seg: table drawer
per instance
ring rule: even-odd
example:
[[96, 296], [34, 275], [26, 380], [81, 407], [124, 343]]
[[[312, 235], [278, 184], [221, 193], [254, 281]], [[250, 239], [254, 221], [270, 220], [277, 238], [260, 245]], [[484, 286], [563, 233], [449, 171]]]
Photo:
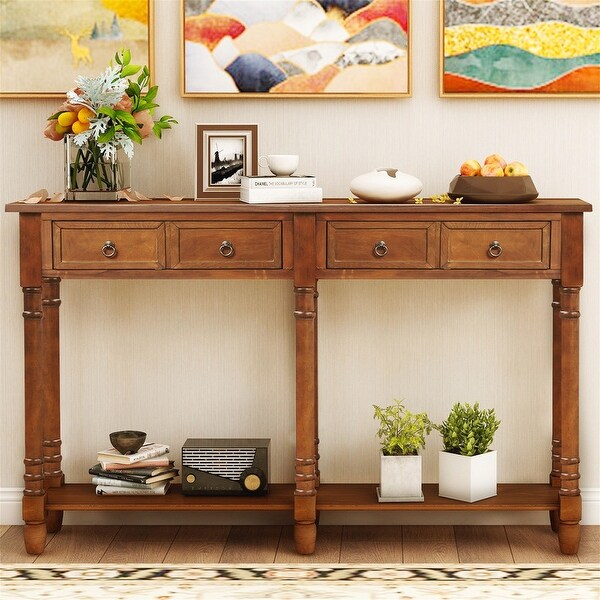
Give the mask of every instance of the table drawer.
[[168, 230], [168, 268], [179, 269], [282, 269], [282, 221], [197, 221], [169, 223]]
[[121, 269], [163, 269], [165, 265], [165, 225], [160, 222], [96, 222], [54, 221], [52, 231], [54, 269], [90, 269], [94, 270]]
[[441, 249], [441, 267], [447, 269], [548, 269], [550, 265], [551, 226], [549, 222], [504, 222], [474, 223], [464, 222], [446, 223], [442, 224]]
[[430, 222], [393, 222], [369, 221], [355, 222], [333, 221], [328, 223], [327, 234], [327, 268], [354, 269], [431, 269], [436, 268], [439, 242], [439, 224]]

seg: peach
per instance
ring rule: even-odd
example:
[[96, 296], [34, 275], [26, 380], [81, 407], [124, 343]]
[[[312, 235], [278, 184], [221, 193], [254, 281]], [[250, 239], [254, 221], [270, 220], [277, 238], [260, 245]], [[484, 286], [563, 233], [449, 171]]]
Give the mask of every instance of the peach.
[[467, 160], [461, 165], [460, 170], [460, 174], [463, 176], [475, 176], [479, 175], [481, 170], [481, 166], [479, 162], [475, 160]]
[[500, 177], [504, 176], [504, 172], [502, 166], [497, 163], [488, 163], [483, 166], [481, 170], [481, 175], [488, 177]]
[[528, 171], [526, 166], [520, 162], [516, 161], [510, 163], [505, 167], [504, 172], [506, 176], [524, 176], [528, 175]]
[[503, 171], [507, 165], [506, 161], [504, 159], [501, 155], [497, 154], [493, 154], [491, 155], [490, 155], [485, 158], [484, 165], [487, 164], [497, 163], [502, 167]]

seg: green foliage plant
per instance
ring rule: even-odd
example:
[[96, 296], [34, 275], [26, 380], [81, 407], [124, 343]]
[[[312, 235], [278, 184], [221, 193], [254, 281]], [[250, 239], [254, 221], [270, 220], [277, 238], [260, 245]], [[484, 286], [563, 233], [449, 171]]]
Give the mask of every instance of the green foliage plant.
[[383, 454], [387, 456], [416, 455], [419, 449], [425, 447], [425, 436], [431, 432], [433, 425], [425, 413], [412, 413], [405, 408], [402, 400], [394, 400], [394, 404], [384, 407], [373, 405], [374, 411], [374, 419], [378, 420], [380, 426], [376, 434], [380, 439]]
[[493, 442], [494, 435], [501, 423], [496, 417], [494, 409], [480, 409], [478, 402], [473, 405], [457, 403], [452, 408], [447, 419], [438, 425], [434, 425], [435, 429], [439, 431], [443, 438], [444, 451], [467, 456], [472, 456], [486, 453]]

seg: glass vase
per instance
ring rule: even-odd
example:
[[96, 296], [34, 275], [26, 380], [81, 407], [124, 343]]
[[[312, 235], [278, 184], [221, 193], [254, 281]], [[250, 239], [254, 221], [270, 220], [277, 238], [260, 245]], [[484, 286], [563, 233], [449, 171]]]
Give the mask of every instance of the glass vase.
[[103, 155], [98, 145], [94, 140], [90, 140], [81, 146], [74, 144], [74, 135], [65, 135], [65, 199], [79, 201], [116, 201], [119, 197], [119, 191], [130, 187], [131, 161], [120, 148], [114, 157], [108, 158]]

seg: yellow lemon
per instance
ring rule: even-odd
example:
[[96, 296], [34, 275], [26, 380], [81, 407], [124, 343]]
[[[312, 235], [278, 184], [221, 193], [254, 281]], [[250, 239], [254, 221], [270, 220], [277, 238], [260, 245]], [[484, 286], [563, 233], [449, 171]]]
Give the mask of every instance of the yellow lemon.
[[59, 124], [61, 123], [57, 123], [55, 127], [55, 131], [59, 134], [64, 134], [70, 132], [71, 128], [70, 126], [63, 126]]
[[93, 111], [86, 107], [84, 107], [79, 111], [77, 115], [77, 119], [82, 123], [89, 123], [91, 119], [95, 118], [95, 114]]
[[72, 130], [74, 134], [78, 134], [83, 132], [89, 129], [89, 123], [83, 123], [79, 121], [75, 121], [72, 126]]
[[62, 113], [58, 116], [58, 124], [64, 127], [70, 127], [76, 120], [77, 122], [78, 117], [76, 112], [67, 111]]

